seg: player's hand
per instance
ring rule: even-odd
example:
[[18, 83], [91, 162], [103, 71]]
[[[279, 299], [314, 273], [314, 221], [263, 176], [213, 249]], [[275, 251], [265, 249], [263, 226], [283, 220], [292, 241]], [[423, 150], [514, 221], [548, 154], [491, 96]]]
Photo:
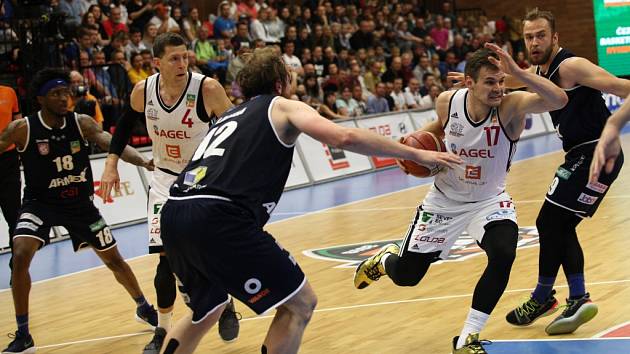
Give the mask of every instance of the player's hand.
[[465, 79], [465, 75], [464, 73], [456, 72], [448, 72], [447, 75], [447, 82], [451, 83], [453, 88], [457, 89], [464, 88], [465, 84], [464, 79]]
[[101, 178], [101, 183], [99, 191], [97, 194], [103, 199], [103, 202], [105, 205], [110, 198], [112, 189], [115, 189], [118, 193], [120, 190], [120, 179], [119, 174], [117, 168], [109, 165], [106, 162], [104, 171]]
[[595, 149], [593, 158], [591, 163], [590, 170], [589, 181], [592, 183], [598, 182], [599, 177], [603, 167], [606, 173], [611, 173], [614, 167], [615, 162], [621, 151], [621, 146], [619, 136], [619, 130], [610, 124], [607, 124], [604, 129], [597, 145]]
[[145, 160], [142, 165], [142, 167], [143, 167], [149, 171], [154, 171], [155, 167], [153, 158], [149, 160]]
[[416, 162], [425, 166], [432, 166], [436, 164], [441, 167], [454, 168], [454, 166], [463, 162], [459, 156], [454, 154], [450, 152], [438, 152], [426, 150], [417, 150], [417, 157], [414, 159]]
[[489, 49], [496, 53], [499, 57], [498, 61], [495, 57], [489, 57], [490, 62], [495, 65], [503, 72], [508, 75], [518, 75], [522, 70], [516, 63], [509, 54], [494, 43], [486, 43], [485, 48]]

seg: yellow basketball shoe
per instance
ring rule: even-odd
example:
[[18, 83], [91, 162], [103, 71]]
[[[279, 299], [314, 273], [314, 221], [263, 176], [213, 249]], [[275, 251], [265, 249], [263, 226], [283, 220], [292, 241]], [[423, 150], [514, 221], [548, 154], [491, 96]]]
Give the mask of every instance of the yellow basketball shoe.
[[487, 353], [482, 344], [489, 344], [492, 342], [485, 340], [479, 340], [479, 333], [470, 333], [467, 337], [464, 345], [460, 348], [456, 350], [456, 345], [460, 336], [453, 337], [453, 345], [452, 354], [487, 354]]
[[354, 284], [357, 289], [362, 289], [370, 285], [374, 281], [379, 280], [381, 276], [386, 275], [384, 267], [381, 263], [381, 260], [385, 254], [389, 253], [394, 254], [398, 254], [400, 250], [399, 246], [392, 243], [384, 246], [374, 255], [366, 259], [359, 264], [355, 271], [354, 280]]

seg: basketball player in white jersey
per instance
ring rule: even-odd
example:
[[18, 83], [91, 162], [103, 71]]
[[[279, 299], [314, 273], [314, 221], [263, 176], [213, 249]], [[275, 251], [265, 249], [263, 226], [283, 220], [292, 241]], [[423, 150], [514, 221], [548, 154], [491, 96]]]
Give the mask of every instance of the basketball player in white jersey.
[[[168, 261], [165, 256], [160, 235], [160, 214], [162, 206], [167, 200], [170, 186], [189, 161], [199, 143], [205, 136], [209, 129], [210, 115], [220, 115], [232, 106], [222, 86], [216, 80], [188, 71], [188, 56], [185, 41], [180, 35], [166, 32], [155, 39], [153, 50], [155, 56], [154, 61], [160, 72], [136, 84], [131, 95], [131, 109], [118, 122], [101, 181], [103, 199], [107, 200], [112, 187], [118, 188], [119, 179], [117, 164], [121, 152], [128, 140], [133, 122], [140, 119], [146, 119], [146, 124], [152, 143], [152, 150], [155, 167], [150, 185], [147, 217], [149, 230], [149, 253], [159, 253], [160, 257], [154, 281], [157, 296], [158, 310], [158, 326], [151, 342], [145, 347], [144, 354], [158, 354], [164, 338], [169, 329], [176, 295], [176, 281]], [[232, 302], [224, 312], [219, 327], [219, 333], [224, 341], [234, 341], [238, 335], [238, 322]]]
[[[465, 66], [465, 89], [444, 92], [437, 98], [436, 109], [439, 119], [423, 129], [445, 139], [446, 147], [461, 157], [464, 162], [452, 169], [442, 171], [435, 178], [434, 184], [419, 207], [400, 248], [397, 244], [386, 245], [375, 255], [362, 262], [357, 268], [354, 280], [355, 286], [361, 290], [385, 274], [398, 286], [415, 286], [423, 278], [432, 262], [447, 258], [449, 251], [463, 231], [467, 231], [488, 255], [488, 264], [475, 289], [471, 308], [460, 336], [453, 338], [453, 353], [486, 353], [479, 339], [479, 334], [506, 287], [514, 258], [518, 239], [516, 211], [510, 196], [505, 190], [505, 181], [519, 137], [524, 128], [525, 113], [538, 113], [563, 107], [568, 100], [567, 95], [550, 81], [519, 68], [509, 54], [493, 44], [486, 44], [486, 49], [477, 50]], [[528, 83], [534, 92], [515, 92], [503, 95], [505, 74], [513, 75]]]

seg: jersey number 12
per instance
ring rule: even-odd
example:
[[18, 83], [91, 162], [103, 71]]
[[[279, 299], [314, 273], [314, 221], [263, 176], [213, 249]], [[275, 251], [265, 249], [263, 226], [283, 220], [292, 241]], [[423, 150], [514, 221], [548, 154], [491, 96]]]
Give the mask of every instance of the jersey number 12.
[[192, 158], [192, 161], [194, 161], [211, 156], [223, 156], [225, 149], [218, 147], [222, 143], [234, 133], [237, 128], [238, 123], [234, 121], [230, 121], [219, 127], [213, 128], [207, 135], [201, 143]]

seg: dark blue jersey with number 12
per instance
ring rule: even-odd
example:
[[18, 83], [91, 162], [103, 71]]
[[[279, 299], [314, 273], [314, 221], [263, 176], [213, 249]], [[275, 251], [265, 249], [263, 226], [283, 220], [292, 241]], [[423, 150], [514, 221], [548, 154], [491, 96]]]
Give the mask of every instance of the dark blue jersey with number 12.
[[267, 222], [282, 193], [291, 168], [294, 145], [288, 145], [280, 140], [272, 125], [270, 116], [271, 108], [277, 96], [264, 95], [255, 97], [248, 101], [225, 112], [212, 127], [195, 152], [191, 160], [171, 188], [169, 199], [176, 200], [203, 198], [229, 200], [245, 208], [251, 212], [260, 226]]

